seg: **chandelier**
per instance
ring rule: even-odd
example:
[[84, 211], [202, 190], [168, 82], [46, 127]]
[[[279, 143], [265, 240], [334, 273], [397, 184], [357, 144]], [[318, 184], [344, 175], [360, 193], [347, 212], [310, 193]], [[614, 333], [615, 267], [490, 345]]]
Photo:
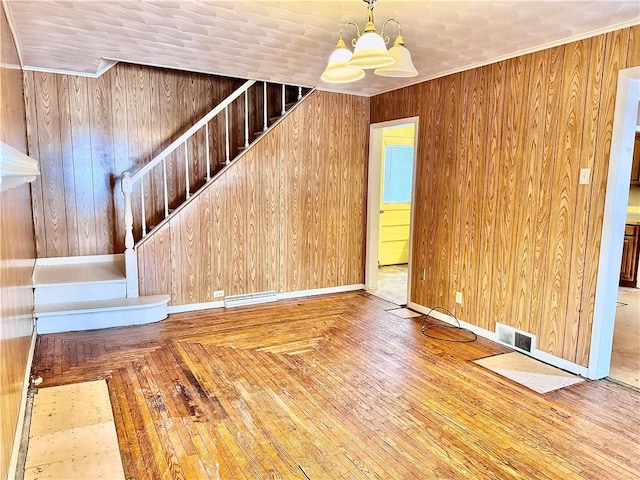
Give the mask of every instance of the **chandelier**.
[[[373, 8], [375, 0], [363, 0], [368, 6], [368, 19], [362, 35], [360, 29], [355, 22], [347, 22], [340, 30], [336, 50], [331, 54], [326, 68], [320, 79], [329, 83], [347, 83], [359, 80], [365, 76], [364, 70], [373, 68], [376, 75], [388, 77], [413, 77], [419, 75], [413, 64], [410, 52], [405, 46], [402, 34], [402, 27], [398, 20], [390, 18], [383, 22], [380, 34], [377, 33], [373, 16]], [[389, 22], [396, 23], [399, 32], [391, 48], [387, 50], [386, 46], [389, 42], [389, 37], [385, 35], [385, 28]], [[348, 25], [356, 28], [356, 38], [352, 39], [353, 51], [348, 49], [343, 39], [343, 31]]]

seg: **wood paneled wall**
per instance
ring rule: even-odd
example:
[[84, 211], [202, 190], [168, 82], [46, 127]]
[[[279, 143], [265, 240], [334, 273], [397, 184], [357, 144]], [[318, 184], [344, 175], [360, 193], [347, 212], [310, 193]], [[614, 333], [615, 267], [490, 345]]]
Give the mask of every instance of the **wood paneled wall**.
[[[25, 372], [28, 360], [33, 324], [32, 316], [33, 298], [31, 276], [35, 260], [35, 245], [32, 219], [30, 186], [25, 184], [0, 193], [0, 443], [0, 478], [6, 478], [18, 420]], [[26, 153], [26, 132], [22, 72], [11, 32], [3, 8], [0, 3], [0, 33], [1, 41], [0, 64], [0, 140]]]
[[[234, 79], [125, 64], [119, 64], [97, 79], [38, 72], [25, 72], [25, 85], [29, 154], [40, 161], [42, 173], [33, 190], [33, 207], [38, 257], [48, 257], [121, 253], [124, 249], [123, 207], [119, 178], [125, 170], [138, 170], [243, 82]], [[167, 161], [168, 193], [171, 205], [180, 204], [185, 189], [184, 152], [181, 147]], [[196, 158], [190, 176], [192, 189], [204, 181], [206, 166], [204, 162], [204, 131], [189, 144], [189, 154]], [[224, 142], [219, 141], [224, 122], [213, 122], [210, 131], [213, 170], [223, 163]], [[147, 211], [151, 212], [150, 222], [163, 203], [162, 192], [150, 188], [146, 192]], [[230, 122], [235, 125], [238, 113], [245, 105], [240, 103], [230, 110]], [[241, 134], [233, 130], [232, 146], [242, 141]], [[254, 114], [253, 126], [256, 130], [260, 115]], [[255, 110], [257, 101], [252, 98], [251, 108]], [[136, 215], [140, 215], [140, 208], [135, 208]]]
[[[492, 331], [497, 321], [538, 335], [538, 348], [586, 367], [588, 362], [598, 261], [618, 70], [640, 64], [640, 27], [633, 27], [460, 73], [374, 97], [371, 101], [371, 123], [413, 116], [420, 116], [411, 299], [427, 307], [443, 306], [455, 312], [458, 318]], [[578, 185], [580, 168], [592, 168], [591, 184]], [[453, 298], [456, 291], [463, 292], [464, 303], [457, 307]], [[426, 280], [420, 280], [420, 268], [426, 268]]]
[[213, 301], [214, 290], [223, 290], [228, 295], [268, 291], [285, 292], [364, 283], [364, 257], [367, 145], [369, 118], [369, 99], [321, 92], [314, 92], [274, 129], [203, 191], [195, 200], [138, 247], [140, 271], [140, 293], [144, 295], [171, 293], [171, 304], [178, 305]]

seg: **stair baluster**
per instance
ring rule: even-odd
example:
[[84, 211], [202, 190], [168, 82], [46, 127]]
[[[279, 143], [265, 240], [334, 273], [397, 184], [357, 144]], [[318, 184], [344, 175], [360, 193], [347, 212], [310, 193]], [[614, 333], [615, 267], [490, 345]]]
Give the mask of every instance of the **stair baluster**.
[[248, 95], [247, 91], [245, 91], [244, 100], [245, 100], [244, 109], [244, 145], [245, 149], [248, 148], [249, 144], [249, 120], [248, 99]]
[[168, 196], [167, 173], [166, 162], [166, 158], [162, 158], [163, 172], [163, 190], [164, 202], [165, 218], [168, 217], [169, 213]]
[[206, 178], [207, 182], [211, 179], [210, 164], [210, 156], [209, 133], [209, 128], [208, 123], [209, 122], [205, 123], [205, 137], [206, 159]]
[[229, 134], [229, 125], [228, 112], [228, 108], [225, 108], [225, 133], [226, 155], [226, 160], [225, 164], [229, 166], [230, 160], [230, 155]]
[[267, 83], [263, 81], [263, 132], [267, 130], [268, 128], [268, 123], [267, 92]]
[[184, 152], [185, 174], [185, 181], [186, 195], [186, 199], [187, 201], [190, 197], [190, 190], [189, 167], [189, 160], [188, 155], [187, 140], [185, 140], [184, 143]]
[[142, 226], [142, 236], [145, 237], [147, 233], [146, 217], [145, 204], [144, 182], [144, 178], [143, 176], [140, 180], [140, 184], [141, 188], [140, 190], [141, 194], [141, 206]]

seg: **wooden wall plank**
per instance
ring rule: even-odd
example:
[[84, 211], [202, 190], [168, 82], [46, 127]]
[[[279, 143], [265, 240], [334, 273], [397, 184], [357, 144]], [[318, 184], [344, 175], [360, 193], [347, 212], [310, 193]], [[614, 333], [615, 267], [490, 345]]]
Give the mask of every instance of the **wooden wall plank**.
[[313, 228], [313, 196], [312, 192], [314, 160], [318, 153], [314, 150], [313, 134], [314, 130], [315, 102], [305, 102], [299, 109], [302, 115], [301, 124], [301, 131], [310, 133], [300, 140], [300, 163], [308, 168], [298, 168], [299, 182], [298, 195], [298, 212], [300, 217], [299, 240], [299, 265], [308, 265], [306, 269], [299, 271], [297, 290], [305, 290], [310, 289], [313, 266], [312, 246], [314, 233]]
[[[66, 256], [69, 252], [69, 245], [67, 241], [67, 223], [65, 195], [65, 182], [61, 150], [60, 124], [62, 120], [58, 115], [59, 108], [58, 101], [58, 89], [55, 74], [39, 74], [35, 80], [35, 93], [37, 104], [38, 143], [39, 147], [43, 208], [45, 217], [44, 226], [46, 233], [46, 252], [51, 252], [52, 256]], [[43, 162], [41, 158], [46, 158], [50, 161]], [[73, 212], [75, 205], [74, 205], [68, 209]], [[46, 256], [39, 252], [38, 256]]]
[[[325, 183], [326, 191], [321, 193], [332, 198], [338, 198], [339, 180], [342, 167], [342, 153], [339, 149], [338, 143], [331, 140], [339, 137], [340, 122], [339, 121], [341, 114], [339, 110], [340, 104], [340, 96], [334, 95], [326, 98], [326, 113], [327, 129], [323, 129], [322, 145], [328, 145], [326, 160]], [[338, 277], [337, 266], [337, 247], [339, 219], [339, 209], [337, 204], [330, 202], [327, 206], [325, 214], [325, 224], [326, 240], [324, 244], [325, 278], [324, 287], [336, 285]]]
[[[67, 205], [76, 204], [76, 216], [75, 221], [68, 222], [68, 226], [77, 225], [75, 229], [77, 236], [77, 251], [72, 254], [77, 255], [81, 252], [97, 253], [97, 242], [94, 197], [94, 181], [93, 177], [94, 169], [91, 152], [92, 148], [91, 137], [91, 125], [89, 115], [90, 99], [87, 84], [87, 79], [82, 77], [71, 77], [69, 84], [69, 109], [70, 113], [72, 146], [71, 157], [73, 164], [73, 170], [70, 176], [79, 187], [74, 189], [75, 198], [66, 200]], [[71, 228], [68, 232], [75, 230]]]
[[200, 216], [199, 221], [200, 228], [196, 235], [200, 237], [200, 249], [198, 257], [199, 266], [200, 296], [213, 301], [213, 218], [211, 210], [211, 193], [208, 189], [202, 193], [203, 197], [202, 207], [197, 210], [198, 215]]
[[538, 189], [533, 261], [534, 265], [533, 276], [531, 281], [532, 301], [530, 311], [531, 332], [538, 336], [542, 335], [543, 317], [545, 294], [547, 286], [546, 266], [548, 251], [552, 187], [555, 170], [555, 158], [553, 151], [557, 142], [557, 137], [563, 78], [564, 48], [557, 48], [543, 52], [545, 68], [542, 72], [548, 80], [544, 116], [541, 135], [542, 149], [540, 182], [536, 185]]
[[[573, 216], [573, 234], [569, 283], [568, 288], [568, 300], [564, 335], [563, 352], [563, 357], [575, 361], [577, 353], [580, 309], [582, 302], [589, 221], [589, 206], [593, 185], [578, 185], [575, 201], [575, 212]], [[605, 39], [604, 35], [592, 39], [588, 39], [581, 42], [585, 47], [585, 56], [588, 52], [587, 62], [588, 69], [583, 97], [585, 106], [582, 121], [582, 140], [579, 149], [579, 168], [589, 168], [593, 173], [595, 162], [595, 146], [600, 105], [601, 85]]]
[[[112, 176], [113, 194], [110, 190], [108, 194], [114, 197], [114, 218], [116, 235], [114, 241], [114, 252], [124, 251], [124, 200], [121, 194], [121, 187], [120, 178], [122, 173], [130, 169], [129, 154], [129, 144], [126, 140], [129, 123], [126, 94], [126, 85], [125, 70], [116, 66], [108, 71], [105, 75], [111, 75], [112, 101], [112, 122], [113, 167], [110, 171]], [[38, 252], [44, 257], [52, 255], [48, 251]], [[41, 162], [47, 162], [46, 158], [40, 156]]]
[[265, 257], [263, 262], [265, 279], [265, 290], [270, 291], [279, 291], [280, 283], [280, 264], [279, 260], [280, 246], [283, 239], [280, 221], [280, 173], [282, 169], [280, 161], [279, 136], [274, 134], [263, 140], [266, 143], [264, 157], [259, 160], [263, 163], [263, 180], [265, 204], [263, 212], [264, 223], [263, 228], [263, 237]]
[[640, 66], [640, 24], [630, 28], [629, 31], [627, 60], [626, 61], [626, 68]]
[[72, 122], [71, 118], [70, 89], [69, 77], [59, 77], [53, 76], [52, 80], [58, 84], [56, 88], [58, 107], [62, 114], [59, 119], [59, 142], [60, 158], [62, 169], [60, 173], [63, 184], [63, 198], [59, 206], [65, 206], [65, 220], [68, 220], [69, 228], [62, 232], [65, 239], [61, 240], [68, 246], [68, 255], [78, 255], [79, 249], [79, 229], [77, 211], [78, 207], [75, 200], [76, 184], [74, 164]]
[[531, 220], [528, 209], [528, 195], [529, 187], [527, 183], [531, 163], [526, 156], [527, 150], [525, 139], [531, 134], [528, 127], [531, 114], [527, 109], [529, 98], [527, 94], [534, 75], [532, 67], [534, 60], [532, 55], [517, 58], [515, 75], [510, 88], [514, 91], [516, 110], [513, 141], [510, 153], [511, 169], [509, 173], [512, 178], [511, 183], [512, 189], [510, 202], [514, 205], [509, 232], [510, 237], [515, 240], [515, 254], [509, 260], [508, 288], [511, 298], [507, 314], [520, 330], [528, 331], [528, 315], [521, 316], [517, 313], [519, 306], [529, 302], [529, 290], [526, 286], [518, 285], [518, 270], [521, 276], [528, 276], [526, 260], [530, 255], [529, 250], [530, 228]]
[[[567, 312], [568, 293], [567, 287], [571, 273], [570, 268], [575, 209], [573, 208], [577, 192], [580, 156], [581, 129], [577, 122], [583, 118], [587, 68], [585, 46], [583, 41], [567, 45], [564, 61], [564, 78], [558, 128], [558, 140], [555, 153], [556, 162], [550, 213], [554, 221], [550, 224], [546, 277], [548, 282], [545, 294], [542, 333], [538, 348], [561, 357], [563, 353], [564, 328]], [[576, 321], [573, 315], [569, 321]]]
[[225, 252], [224, 261], [229, 263], [230, 268], [225, 268], [227, 272], [225, 292], [226, 296], [246, 293], [247, 279], [247, 233], [245, 229], [248, 215], [246, 200], [246, 166], [244, 162], [235, 162], [226, 173], [227, 179], [227, 191], [228, 196], [226, 218], [228, 229], [228, 236], [223, 243]]
[[112, 173], [114, 169], [113, 137], [112, 94], [111, 75], [102, 75], [94, 82], [88, 82], [90, 104], [88, 109], [91, 113], [90, 140], [92, 154], [93, 192], [93, 200], [95, 220], [95, 237], [96, 245], [95, 252], [115, 251], [115, 245], [118, 241], [117, 234], [113, 212], [115, 207], [114, 188], [116, 183]]
[[[39, 141], [37, 115], [37, 104], [33, 72], [28, 71], [24, 73], [24, 89], [25, 111], [27, 134], [27, 151], [32, 157], [36, 159], [40, 158], [39, 149]], [[46, 251], [46, 233], [45, 222], [42, 175], [38, 175], [31, 186], [31, 192], [32, 214], [34, 222], [34, 227], [36, 243], [36, 251], [41, 252]], [[9, 81], [2, 85], [9, 85]]]
[[[23, 420], [20, 416], [20, 409], [27, 371], [33, 327], [33, 300], [32, 275], [35, 259], [34, 225], [31, 207], [31, 185], [23, 184], [0, 193], [0, 478], [8, 478], [8, 471], [17, 428]], [[33, 92], [34, 85], [32, 75], [23, 75], [13, 37], [3, 8], [0, 8], [0, 99], [0, 140], [23, 153], [27, 153], [28, 143], [37, 143], [37, 126], [33, 122], [26, 126], [26, 110], [36, 109], [33, 100], [25, 105], [24, 91]], [[41, 196], [36, 198], [36, 212], [39, 222], [43, 221]]]
[[[183, 277], [189, 273], [184, 270], [184, 262], [182, 258], [182, 237], [181, 232], [184, 227], [182, 223], [182, 215], [177, 215], [169, 221], [170, 229], [170, 270], [171, 274], [169, 283], [170, 287], [171, 304], [175, 305], [184, 303], [183, 290]], [[147, 294], [159, 293], [159, 291], [152, 292], [147, 291]]]
[[[464, 304], [457, 310], [466, 321], [492, 331], [497, 320], [538, 335], [538, 348], [581, 365], [588, 365], [589, 350], [615, 94], [618, 70], [636, 61], [638, 27], [632, 27], [380, 95], [371, 99], [371, 121], [375, 123], [419, 114], [420, 120], [417, 170], [421, 183], [417, 186], [413, 243], [412, 299], [425, 306], [454, 308], [453, 291], [463, 289]], [[592, 183], [588, 186], [578, 184], [580, 168], [592, 168]], [[478, 84], [485, 93], [481, 106], [475, 106]], [[473, 139], [476, 126], [484, 132], [481, 139]], [[482, 119], [477, 123], [472, 117], [478, 107]], [[426, 270], [426, 281], [418, 280], [421, 268]]]
[[522, 157], [525, 161], [519, 163], [522, 168], [519, 175], [523, 180], [516, 203], [521, 209], [521, 217], [514, 235], [518, 239], [519, 245], [518, 254], [514, 262], [514, 289], [515, 293], [512, 311], [512, 317], [520, 330], [532, 332], [533, 316], [531, 312], [533, 301], [532, 297], [537, 294], [530, 288], [536, 267], [535, 254], [535, 231], [537, 219], [537, 203], [538, 187], [541, 183], [542, 167], [544, 160], [542, 153], [542, 129], [544, 125], [544, 118], [548, 81], [548, 70], [544, 52], [530, 56], [528, 90], [526, 94], [524, 108], [526, 115], [524, 128], [526, 141], [522, 142], [523, 149]]
[[[349, 250], [349, 237], [351, 225], [351, 216], [353, 213], [350, 203], [351, 183], [352, 175], [350, 170], [351, 166], [351, 162], [343, 157], [339, 174], [338, 194], [339, 198], [339, 209], [340, 215], [338, 233], [338, 255], [337, 253], [338, 265], [337, 270], [338, 276], [337, 285], [343, 285], [348, 284], [349, 276], [350, 255]], [[350, 138], [353, 133], [350, 128], [353, 124], [353, 118], [356, 112], [353, 112], [351, 99], [349, 99], [344, 112], [340, 112], [342, 121], [338, 132], [340, 144], [346, 147], [349, 145]]]
[[226, 185], [226, 173], [224, 173], [209, 187], [212, 221], [212, 258], [213, 280], [213, 287], [214, 291], [224, 290], [226, 283], [226, 273], [225, 266], [229, 258], [225, 256], [224, 243], [227, 237], [227, 233], [228, 224], [226, 221], [226, 206], [227, 196], [225, 195]]

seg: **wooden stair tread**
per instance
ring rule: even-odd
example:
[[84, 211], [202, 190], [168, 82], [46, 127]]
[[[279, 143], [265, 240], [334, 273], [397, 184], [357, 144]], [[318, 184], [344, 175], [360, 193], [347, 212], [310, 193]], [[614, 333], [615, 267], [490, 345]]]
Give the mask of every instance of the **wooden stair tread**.
[[87, 301], [37, 305], [34, 310], [35, 316], [46, 315], [61, 315], [83, 313], [89, 313], [108, 310], [120, 310], [142, 308], [167, 303], [170, 299], [169, 295], [155, 295], [151, 296], [146, 296]]

